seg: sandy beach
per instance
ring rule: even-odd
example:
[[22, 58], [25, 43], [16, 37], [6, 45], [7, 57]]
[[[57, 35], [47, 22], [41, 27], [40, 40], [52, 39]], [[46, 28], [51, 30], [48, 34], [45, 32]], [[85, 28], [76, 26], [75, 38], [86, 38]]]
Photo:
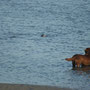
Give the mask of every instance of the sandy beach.
[[5, 83], [0, 83], [0, 90], [73, 90], [68, 88], [63, 88], [50, 86], [44, 86], [36, 85], [32, 85], [18, 84], [5, 84], [7, 83], [3, 84]]

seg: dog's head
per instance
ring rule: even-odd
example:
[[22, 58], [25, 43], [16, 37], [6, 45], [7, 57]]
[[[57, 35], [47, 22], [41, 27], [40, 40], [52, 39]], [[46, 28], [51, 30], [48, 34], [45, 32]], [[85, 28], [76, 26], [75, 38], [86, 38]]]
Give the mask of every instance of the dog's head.
[[85, 55], [90, 55], [90, 48], [86, 48], [85, 51]]

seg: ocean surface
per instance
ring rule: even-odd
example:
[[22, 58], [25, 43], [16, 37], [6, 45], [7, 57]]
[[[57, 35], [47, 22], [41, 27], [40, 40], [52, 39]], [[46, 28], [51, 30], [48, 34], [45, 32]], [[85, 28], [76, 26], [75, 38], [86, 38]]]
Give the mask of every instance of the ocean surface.
[[[71, 62], [66, 61], [65, 58], [71, 57], [75, 54], [85, 54], [84, 51], [85, 48], [90, 47], [90, 0], [0, 0], [0, 83], [8, 83], [38, 85], [46, 85], [62, 87], [76, 88], [80, 90], [90, 90], [90, 67], [84, 68], [79, 68], [73, 69], [72, 66]], [[41, 37], [42, 33], [46, 35], [46, 37]]]

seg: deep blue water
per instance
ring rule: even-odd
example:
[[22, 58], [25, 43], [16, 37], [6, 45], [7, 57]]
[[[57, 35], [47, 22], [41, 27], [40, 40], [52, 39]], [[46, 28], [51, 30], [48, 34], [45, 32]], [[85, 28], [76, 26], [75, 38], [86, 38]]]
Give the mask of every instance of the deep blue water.
[[[71, 62], [69, 62], [65, 61], [65, 58], [70, 57], [75, 54], [84, 54], [84, 49], [88, 47], [90, 47], [90, 0], [0, 0], [0, 83], [32, 84], [39, 85], [61, 86], [62, 87], [77, 88], [80, 90], [90, 90], [90, 68], [85, 68], [73, 70], [72, 67]], [[41, 37], [41, 33], [47, 35], [47, 37]]]

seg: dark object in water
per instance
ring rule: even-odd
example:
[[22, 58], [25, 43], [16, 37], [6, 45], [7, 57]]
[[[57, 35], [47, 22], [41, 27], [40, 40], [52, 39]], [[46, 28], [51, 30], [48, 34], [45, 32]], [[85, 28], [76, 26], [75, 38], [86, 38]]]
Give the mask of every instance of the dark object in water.
[[9, 38], [16, 38], [16, 36], [12, 36]]
[[44, 34], [42, 34], [41, 37], [46, 37], [46, 35]]

